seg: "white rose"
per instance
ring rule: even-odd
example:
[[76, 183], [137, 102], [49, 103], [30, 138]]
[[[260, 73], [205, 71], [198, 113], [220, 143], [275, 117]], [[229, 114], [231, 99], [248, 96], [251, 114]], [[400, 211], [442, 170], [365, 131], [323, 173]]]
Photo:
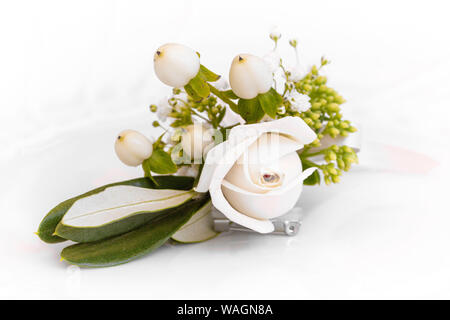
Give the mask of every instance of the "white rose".
[[273, 79], [272, 73], [268, 64], [262, 58], [249, 54], [240, 54], [233, 59], [230, 69], [229, 76], [229, 81], [233, 92], [239, 97], [245, 99], [250, 99], [254, 98], [259, 94], [266, 93], [271, 88]]
[[303, 172], [300, 159], [296, 151], [302, 148], [316, 139], [316, 135], [303, 120], [297, 117], [286, 117], [281, 119], [269, 122], [247, 125], [236, 126], [230, 131], [228, 140], [216, 146], [209, 151], [196, 191], [201, 192], [210, 192], [213, 205], [229, 219], [234, 222], [261, 233], [269, 233], [275, 229], [270, 219], [283, 215], [293, 208], [301, 193], [304, 180], [316, 169], [311, 167]]
[[192, 49], [184, 45], [173, 43], [169, 43], [158, 48], [154, 56], [154, 69], [157, 76], [162, 82], [169, 86], [179, 88], [184, 87], [190, 80], [196, 76], [200, 68], [200, 59], [196, 52]]

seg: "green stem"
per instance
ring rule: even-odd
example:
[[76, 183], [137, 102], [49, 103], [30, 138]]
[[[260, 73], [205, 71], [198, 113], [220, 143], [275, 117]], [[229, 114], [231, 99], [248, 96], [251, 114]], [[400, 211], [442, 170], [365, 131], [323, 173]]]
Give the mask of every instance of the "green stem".
[[195, 109], [191, 108], [191, 112], [195, 113], [193, 114], [204, 120], [210, 123], [211, 123], [211, 120], [208, 119], [196, 111]]
[[302, 163], [306, 164], [310, 166], [315, 167], [322, 168], [322, 165], [319, 165], [309, 160], [302, 158], [301, 159]]
[[221, 128], [225, 129], [230, 129], [236, 126], [240, 125], [240, 123], [235, 123], [235, 124], [224, 127]]
[[305, 158], [319, 155], [324, 153], [324, 150], [322, 150], [317, 152], [311, 153], [303, 153], [301, 154], [303, 158]]
[[232, 110], [237, 110], [238, 107], [237, 104], [232, 101], [228, 98], [223, 95], [221, 91], [216, 88], [209, 83], [208, 84], [209, 88], [210, 86], [210, 91], [215, 95], [221, 99], [223, 101], [229, 105]]

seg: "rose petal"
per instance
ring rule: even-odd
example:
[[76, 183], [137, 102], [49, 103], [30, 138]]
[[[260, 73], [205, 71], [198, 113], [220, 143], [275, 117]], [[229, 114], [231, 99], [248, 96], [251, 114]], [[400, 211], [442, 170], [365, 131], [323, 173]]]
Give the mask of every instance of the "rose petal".
[[[243, 164], [235, 164], [225, 177], [225, 180], [235, 185], [239, 185], [243, 189], [251, 192], [260, 193], [264, 193], [274, 189], [270, 187], [265, 187], [257, 183], [255, 177], [260, 174], [258, 168], [262, 168], [264, 167], [271, 168], [280, 174], [284, 174], [285, 183], [289, 183], [293, 179], [297, 178], [302, 172], [302, 165], [298, 156], [294, 151], [277, 159], [272, 163], [266, 163], [259, 165], [252, 165], [251, 168], [243, 162]], [[245, 153], [240, 157], [245, 157], [247, 153]]]
[[236, 139], [234, 140], [228, 140], [212, 148], [207, 155], [207, 156], [199, 181], [194, 190], [198, 192], [207, 192], [218, 169], [226, 170], [224, 177], [239, 157], [243, 154], [250, 144], [251, 144], [259, 137], [255, 136], [242, 141]]
[[[315, 140], [317, 136], [313, 130], [299, 117], [286, 117], [281, 119], [269, 122], [247, 125], [240, 125], [233, 128], [230, 132], [228, 140], [216, 146], [209, 151], [197, 186], [195, 189], [198, 192], [207, 192], [211, 183], [213, 173], [219, 164], [224, 162], [224, 154], [230, 150], [234, 149], [234, 147], [247, 139], [253, 139], [248, 145], [252, 143], [262, 134], [268, 132], [277, 132], [288, 135], [299, 143], [298, 145], [298, 149], [302, 148], [304, 144], [308, 144]], [[244, 149], [241, 154], [245, 151]]]
[[[253, 193], [239, 188], [232, 184], [231, 184], [224, 180], [222, 184], [222, 190], [225, 197], [229, 202], [233, 203], [233, 208], [237, 210], [241, 215], [245, 215], [257, 219], [271, 219], [285, 214], [295, 206], [302, 191], [302, 181], [297, 179], [281, 189], [277, 189], [263, 194], [259, 193]], [[252, 225], [250, 228], [255, 229]]]
[[277, 132], [283, 134], [289, 135], [301, 145], [309, 144], [315, 140], [317, 136], [315, 132], [299, 117], [286, 117], [273, 121], [247, 125], [242, 125], [234, 127], [230, 132], [229, 139], [234, 139], [251, 135], [260, 135], [267, 132]]

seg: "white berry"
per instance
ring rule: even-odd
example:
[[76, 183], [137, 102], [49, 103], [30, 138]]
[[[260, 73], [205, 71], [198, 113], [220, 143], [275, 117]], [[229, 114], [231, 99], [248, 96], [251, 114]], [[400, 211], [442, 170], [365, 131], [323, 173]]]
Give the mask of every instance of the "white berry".
[[271, 88], [273, 80], [273, 75], [268, 65], [262, 58], [248, 54], [240, 54], [233, 59], [230, 70], [229, 77], [230, 85], [234, 93], [239, 97], [245, 99], [250, 99], [254, 98], [259, 94], [266, 93]]
[[169, 43], [158, 48], [154, 56], [154, 69], [157, 76], [162, 82], [171, 87], [180, 88], [188, 84], [189, 81], [196, 76], [199, 71], [200, 65], [200, 59], [196, 52], [192, 49], [184, 45], [173, 43]]
[[141, 133], [134, 130], [123, 130], [117, 137], [115, 144], [115, 151], [119, 159], [125, 164], [129, 166], [136, 166], [141, 165], [143, 161], [151, 156], [153, 150], [153, 146], [151, 141]]

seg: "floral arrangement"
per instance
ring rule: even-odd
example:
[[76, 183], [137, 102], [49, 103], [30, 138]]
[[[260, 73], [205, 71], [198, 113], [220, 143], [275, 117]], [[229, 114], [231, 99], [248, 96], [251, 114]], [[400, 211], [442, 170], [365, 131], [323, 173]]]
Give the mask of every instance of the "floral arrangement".
[[115, 144], [116, 154], [125, 165], [143, 167], [144, 177], [106, 185], [60, 203], [44, 217], [37, 233], [44, 242], [55, 243], [70, 240], [78, 242], [65, 248], [61, 252], [62, 259], [70, 263], [87, 267], [111, 266], [128, 262], [152, 251], [168, 241], [187, 243], [206, 241], [219, 235], [213, 228], [211, 211], [213, 207], [232, 222], [260, 233], [269, 233], [274, 230], [273, 219], [288, 213], [297, 203], [304, 185], [338, 183], [343, 171], [347, 171], [358, 161], [355, 149], [345, 144], [346, 137], [357, 130], [342, 114], [341, 106], [345, 101], [335, 90], [327, 86], [327, 78], [320, 72], [330, 62], [323, 57], [318, 65], [306, 70], [298, 57], [298, 40], [288, 41], [296, 53], [296, 64], [289, 69], [276, 51], [281, 35], [274, 31], [269, 37], [274, 41], [274, 49], [262, 58], [249, 54], [238, 54], [231, 63], [228, 82], [201, 64], [200, 54], [185, 45], [170, 43], [159, 47], [154, 56], [154, 69], [157, 76], [163, 83], [173, 88], [172, 95], [149, 107], [158, 117], [153, 126], [162, 128], [162, 134], [153, 140], [134, 130], [125, 130], [118, 134]]

